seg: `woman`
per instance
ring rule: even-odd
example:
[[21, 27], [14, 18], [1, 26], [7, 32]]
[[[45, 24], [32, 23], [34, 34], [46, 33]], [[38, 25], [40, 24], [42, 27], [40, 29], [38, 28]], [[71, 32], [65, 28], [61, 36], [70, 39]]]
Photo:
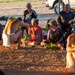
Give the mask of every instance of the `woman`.
[[37, 25], [36, 19], [33, 18], [31, 21], [31, 25], [28, 29], [29, 40], [28, 44], [31, 45], [36, 45], [40, 44], [40, 43], [42, 40], [42, 28], [41, 27]]

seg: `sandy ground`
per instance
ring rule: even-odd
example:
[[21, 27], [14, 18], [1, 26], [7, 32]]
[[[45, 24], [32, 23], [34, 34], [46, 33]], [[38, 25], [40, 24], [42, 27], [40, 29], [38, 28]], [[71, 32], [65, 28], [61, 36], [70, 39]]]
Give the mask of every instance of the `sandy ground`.
[[59, 75], [57, 74], [62, 75], [71, 75], [70, 70], [69, 70], [65, 68], [66, 64], [66, 52], [63, 50], [49, 50], [39, 47], [40, 46], [34, 47], [25, 47], [21, 46], [23, 47], [19, 49], [16, 49], [17, 45], [16, 47], [16, 43], [15, 45], [11, 45], [10, 49], [8, 49], [4, 48], [1, 44], [0, 47], [0, 69], [4, 71], [6, 75]]
[[[66, 64], [66, 51], [62, 50], [51, 50], [53, 51], [45, 49], [38, 46], [36, 47], [23, 47], [19, 49], [16, 49], [17, 46], [15, 45], [11, 45], [11, 48], [9, 49], [4, 48], [1, 44], [0, 46], [0, 69], [5, 72], [5, 75], [73, 75], [75, 74], [71, 74], [70, 71], [65, 68]], [[3, 16], [17, 15], [22, 16], [23, 12], [26, 8], [25, 7], [25, 3], [20, 3], [14, 4], [16, 3], [11, 3], [9, 4], [0, 4], [0, 15]], [[39, 21], [41, 26], [45, 26], [48, 18], [50, 17], [51, 18], [55, 18], [57, 15], [54, 14], [53, 10], [48, 10], [47, 6], [46, 8], [45, 5], [40, 3], [41, 2], [36, 2], [31, 4], [33, 4], [33, 10], [34, 8], [39, 16], [38, 18], [41, 20]], [[43, 19], [41, 18], [44, 17]]]

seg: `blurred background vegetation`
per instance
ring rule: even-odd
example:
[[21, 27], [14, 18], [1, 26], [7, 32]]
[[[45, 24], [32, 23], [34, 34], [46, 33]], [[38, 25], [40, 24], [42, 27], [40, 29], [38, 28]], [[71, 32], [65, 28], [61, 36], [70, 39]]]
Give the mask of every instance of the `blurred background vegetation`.
[[0, 0], [0, 3], [5, 3], [16, 2], [33, 2], [42, 1], [40, 0]]

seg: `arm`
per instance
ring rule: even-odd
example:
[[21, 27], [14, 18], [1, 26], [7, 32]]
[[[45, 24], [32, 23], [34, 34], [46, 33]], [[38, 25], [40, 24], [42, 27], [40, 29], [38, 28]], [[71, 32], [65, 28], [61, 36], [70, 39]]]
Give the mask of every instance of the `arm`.
[[59, 14], [56, 20], [58, 25], [61, 25], [62, 20], [61, 19], [61, 15]]
[[62, 36], [59, 41], [55, 42], [58, 43], [60, 43], [62, 41], [63, 37], [64, 36]]
[[40, 26], [36, 32], [36, 35], [40, 34], [40, 37], [39, 35], [40, 39], [41, 42], [43, 38], [42, 29]]
[[20, 22], [20, 26], [23, 27], [29, 28], [30, 26], [30, 24], [22, 22], [21, 20]]
[[22, 21], [25, 21], [26, 15], [26, 11], [24, 11], [22, 19], [24, 20]]
[[33, 26], [29, 26], [28, 29], [28, 34], [30, 35], [31, 34], [35, 34], [34, 27]]
[[71, 41], [72, 43], [71, 38], [74, 38], [70, 36], [72, 35], [70, 35], [67, 39], [67, 45], [66, 46], [67, 52], [71, 52], [75, 51], [75, 47], [72, 47], [71, 44], [72, 44]]
[[74, 20], [75, 19], [73, 19], [69, 21], [68, 24], [72, 24]]
[[72, 19], [67, 23], [71, 25], [71, 23], [72, 25], [74, 21], [75, 23], [75, 18], [74, 20], [75, 14], [72, 12], [71, 11], [72, 16], [71, 14], [72, 18]]
[[47, 37], [48, 42], [52, 43], [51, 42], [49, 38], [51, 37], [49, 37], [51, 33], [51, 30], [49, 30], [47, 36]]

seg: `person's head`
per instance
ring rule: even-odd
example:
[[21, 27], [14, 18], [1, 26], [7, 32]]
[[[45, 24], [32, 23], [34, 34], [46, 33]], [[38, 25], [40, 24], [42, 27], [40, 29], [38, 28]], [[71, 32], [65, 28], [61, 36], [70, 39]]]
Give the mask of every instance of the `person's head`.
[[29, 1], [26, 6], [29, 12], [31, 10], [32, 6], [32, 5]]
[[57, 28], [57, 24], [56, 20], [50, 20], [49, 23], [51, 29], [56, 29]]
[[36, 25], [36, 19], [33, 18], [31, 21], [31, 25], [33, 26]]
[[67, 5], [64, 5], [64, 11], [67, 13], [69, 13], [70, 9], [70, 5], [69, 4], [65, 4]]
[[20, 21], [22, 21], [22, 18], [20, 17], [16, 18]]

